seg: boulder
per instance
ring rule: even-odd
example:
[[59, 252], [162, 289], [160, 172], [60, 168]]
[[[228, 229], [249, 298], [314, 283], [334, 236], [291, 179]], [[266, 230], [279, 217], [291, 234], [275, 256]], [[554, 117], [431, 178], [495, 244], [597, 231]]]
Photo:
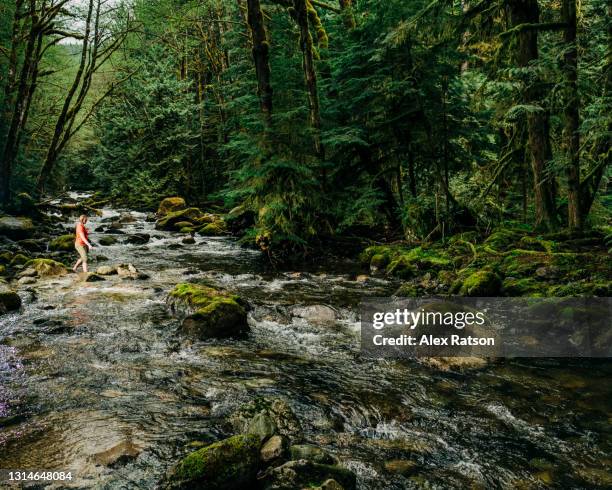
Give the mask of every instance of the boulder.
[[9, 311], [18, 310], [21, 305], [21, 299], [18, 294], [6, 285], [0, 282], [0, 314]]
[[7, 251], [0, 253], [0, 264], [7, 264], [11, 263], [13, 256], [14, 255]]
[[58, 237], [52, 240], [49, 244], [49, 249], [53, 251], [73, 251], [75, 244], [75, 234], [67, 234]]
[[302, 444], [298, 445], [292, 445], [290, 448], [290, 457], [294, 460], [305, 460], [320, 464], [336, 464], [337, 460], [332, 456], [320, 447], [308, 444]]
[[34, 226], [31, 219], [24, 217], [4, 216], [0, 218], [0, 235], [4, 235], [13, 239], [21, 239], [30, 237], [35, 232]]
[[239, 490], [256, 487], [256, 481], [260, 443], [259, 438], [252, 435], [237, 435], [215, 443], [191, 453], [170, 470], [162, 487], [168, 490], [185, 490], [199, 488], [204, 488], [208, 490]]
[[124, 278], [127, 277], [131, 277], [136, 278], [137, 274], [138, 276], [138, 271], [134, 265], [130, 263], [126, 264], [120, 264], [116, 266], [116, 272], [119, 276]]
[[187, 310], [187, 316], [182, 320], [181, 330], [185, 333], [201, 339], [234, 337], [246, 334], [249, 330], [246, 316], [245, 305], [239, 297], [210, 287], [187, 283], [177, 285], [169, 294], [168, 301], [173, 311], [183, 308]]
[[180, 197], [170, 197], [163, 199], [160, 203], [157, 212], [157, 216], [161, 217], [165, 216], [170, 213], [182, 210], [186, 208], [186, 203], [184, 199]]
[[179, 221], [173, 225], [173, 229], [176, 230], [181, 231], [185, 229], [191, 230], [193, 229], [193, 225], [194, 224], [189, 221]]
[[37, 258], [28, 261], [25, 265], [26, 268], [30, 268], [34, 269], [39, 277], [52, 276], [58, 276], [65, 275], [67, 272], [66, 267], [61, 263], [51, 259]]
[[502, 287], [502, 282], [499, 276], [493, 271], [482, 270], [474, 273], [467, 277], [462, 284], [459, 292], [461, 295], [475, 297], [490, 297], [499, 295]]
[[135, 233], [137, 234], [129, 235], [127, 236], [124, 243], [139, 245], [145, 244], [149, 242], [150, 238], [150, 235], [145, 233]]
[[226, 234], [226, 227], [224, 221], [215, 221], [217, 222], [207, 224], [198, 229], [198, 234], [205, 236], [222, 236]]
[[101, 276], [105, 276], [110, 275], [117, 274], [117, 268], [113, 266], [104, 265], [97, 268], [96, 273], [97, 274]]
[[337, 466], [317, 464], [306, 460], [294, 460], [267, 471], [261, 481], [263, 490], [271, 490], [311, 488], [316, 486], [320, 486], [329, 480], [333, 480], [346, 490], [355, 490], [356, 486], [356, 477], [354, 473], [347, 469]]
[[190, 236], [184, 238], [180, 241], [184, 244], [195, 244], [196, 242], [194, 237]]
[[157, 217], [155, 213], [150, 212], [146, 214], [145, 218], [145, 222], [155, 222], [157, 218]]
[[280, 435], [274, 435], [265, 442], [260, 451], [260, 458], [265, 463], [269, 463], [285, 459], [288, 453], [289, 443], [288, 439], [284, 436]]
[[113, 245], [117, 243], [117, 238], [111, 235], [112, 236], [105, 236], [101, 237], [98, 241], [99, 244], [103, 246], [109, 246]]
[[7, 273], [6, 268], [4, 265], [0, 265], [0, 276], [2, 276], [6, 274]]
[[34, 277], [24, 276], [26, 277], [21, 277], [17, 282], [19, 286], [30, 285], [36, 283], [36, 278]]
[[262, 442], [270, 438], [275, 435], [278, 429], [276, 423], [270, 416], [267, 410], [263, 410], [255, 416], [251, 421], [246, 432], [249, 434], [256, 435], [259, 439]]
[[85, 278], [85, 282], [95, 282], [104, 281], [105, 279], [104, 277], [95, 273], [91, 273], [90, 271]]
[[25, 250], [29, 252], [41, 252], [45, 250], [46, 246], [45, 242], [38, 239], [25, 239], [17, 242], [20, 247]]
[[292, 312], [294, 316], [302, 318], [311, 323], [320, 324], [333, 323], [336, 319], [336, 311], [332, 308], [326, 305], [309, 305], [307, 306], [295, 307]]
[[125, 213], [121, 213], [121, 214], [118, 220], [119, 223], [133, 223], [137, 221], [135, 217], [131, 214], [131, 213], [127, 212]]
[[189, 208], [174, 212], [170, 212], [156, 222], [155, 229], [160, 230], [174, 231], [181, 228], [176, 228], [175, 223], [189, 223], [183, 226], [191, 226], [192, 223], [198, 219], [202, 218], [204, 214], [199, 208]]

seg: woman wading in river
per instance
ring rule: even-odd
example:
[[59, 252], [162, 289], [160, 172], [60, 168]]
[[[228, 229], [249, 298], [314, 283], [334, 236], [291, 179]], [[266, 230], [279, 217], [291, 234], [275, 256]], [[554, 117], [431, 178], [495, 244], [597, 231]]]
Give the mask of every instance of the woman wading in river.
[[88, 229], [84, 226], [87, 222], [88, 218], [86, 215], [81, 215], [76, 225], [75, 236], [75, 248], [79, 255], [79, 258], [73, 268], [73, 271], [76, 272], [79, 266], [82, 265], [83, 270], [86, 274], [88, 272], [87, 255], [88, 250], [92, 250], [92, 246], [88, 239]]

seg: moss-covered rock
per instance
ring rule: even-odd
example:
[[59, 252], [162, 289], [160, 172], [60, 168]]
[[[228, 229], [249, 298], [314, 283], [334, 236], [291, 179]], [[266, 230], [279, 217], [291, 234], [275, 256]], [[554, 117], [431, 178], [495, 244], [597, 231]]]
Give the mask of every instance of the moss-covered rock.
[[482, 270], [472, 274], [466, 278], [463, 282], [459, 293], [464, 296], [481, 297], [485, 297], [496, 296], [500, 294], [502, 283], [500, 278], [494, 271]]
[[205, 447], [190, 454], [171, 470], [166, 478], [165, 488], [169, 490], [189, 490], [199, 488], [210, 490], [238, 490], [255, 487], [258, 464], [260, 441], [258, 437], [253, 435], [237, 435]]
[[13, 239], [21, 239], [30, 237], [34, 233], [35, 229], [31, 219], [25, 217], [3, 216], [0, 219], [0, 235], [4, 235]]
[[383, 254], [376, 254], [372, 256], [370, 263], [370, 270], [375, 271], [381, 270], [386, 268], [390, 261], [390, 257], [389, 254], [381, 253]]
[[207, 224], [202, 227], [198, 230], [198, 234], [205, 236], [221, 236], [226, 234], [226, 227], [223, 221], [219, 221]]
[[305, 460], [294, 460], [272, 469], [267, 472], [262, 481], [262, 489], [267, 490], [294, 489], [311, 488], [319, 486], [328, 480], [335, 480], [344, 490], [354, 490], [356, 487], [356, 476], [352, 471], [338, 466], [320, 464]]
[[194, 224], [189, 221], [180, 221], [175, 223], [172, 227], [174, 230], [179, 231], [185, 228], [188, 228], [193, 229], [193, 225]]
[[53, 251], [71, 251], [74, 249], [75, 241], [75, 234], [67, 234], [58, 237], [52, 240], [49, 244], [49, 249]]
[[408, 282], [403, 284], [402, 284], [394, 294], [395, 296], [402, 297], [419, 297], [419, 288], [413, 283]]
[[493, 232], [485, 239], [484, 244], [488, 246], [497, 251], [504, 251], [512, 247], [521, 237], [524, 233], [515, 230], [505, 229], [500, 229]]
[[20, 308], [21, 304], [21, 300], [18, 294], [6, 285], [0, 282], [0, 314], [10, 311], [16, 310]]
[[533, 296], [531, 297], [542, 296], [546, 291], [546, 286], [532, 278], [518, 278], [510, 277], [505, 279], [502, 284], [502, 291], [505, 296], [517, 297], [518, 296]]
[[166, 216], [169, 212], [170, 213], [182, 210], [186, 208], [186, 203], [184, 199], [180, 197], [170, 197], [163, 199], [160, 203], [156, 214], [160, 217]]
[[602, 281], [592, 282], [584, 280], [565, 283], [567, 284], [558, 284], [550, 286], [547, 291], [547, 296], [554, 297], [587, 296], [607, 297], [612, 296], [612, 281]]
[[111, 235], [108, 235], [101, 237], [98, 241], [99, 244], [103, 246], [111, 246], [117, 243], [119, 241], [118, 240], [115, 236]]
[[0, 253], [0, 264], [10, 264], [14, 255], [7, 251], [4, 252]]
[[0, 276], [6, 275], [7, 271], [6, 270], [6, 266], [0, 264]]
[[198, 219], [203, 217], [204, 213], [198, 208], [192, 207], [173, 212], [168, 213], [157, 221], [155, 225], [155, 229], [160, 230], [172, 231], [176, 230], [175, 224], [181, 222], [187, 222], [189, 227]]
[[67, 272], [66, 267], [61, 263], [51, 259], [39, 258], [27, 261], [24, 267], [34, 269], [39, 277], [52, 276], [65, 275]]
[[181, 330], [185, 333], [201, 339], [240, 336], [246, 334], [249, 330], [246, 317], [245, 305], [239, 297], [210, 287], [188, 283], [183, 283], [178, 285], [169, 293], [169, 301], [174, 311], [181, 306], [186, 307], [189, 314], [183, 319]]
[[545, 239], [529, 236], [523, 236], [519, 241], [519, 245], [521, 249], [529, 250], [538, 251], [549, 253], [553, 253], [555, 249], [555, 242], [550, 240], [543, 240]]
[[22, 254], [17, 253], [13, 256], [10, 262], [10, 266], [22, 265], [26, 263], [30, 260], [30, 258]]

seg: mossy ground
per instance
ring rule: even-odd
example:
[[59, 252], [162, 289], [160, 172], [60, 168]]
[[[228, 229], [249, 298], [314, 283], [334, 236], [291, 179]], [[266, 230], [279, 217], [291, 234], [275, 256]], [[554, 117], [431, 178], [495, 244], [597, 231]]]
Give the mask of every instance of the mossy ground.
[[458, 294], [474, 296], [577, 296], [584, 295], [607, 296], [611, 290], [612, 262], [605, 241], [606, 234], [598, 229], [581, 232], [563, 232], [545, 235], [530, 234], [521, 229], [495, 229], [488, 237], [472, 232], [460, 234], [439, 242], [414, 246], [400, 244], [378, 245], [366, 248], [360, 255], [360, 261], [374, 272], [381, 272], [406, 281], [396, 293], [401, 296], [413, 297], [434, 294]]

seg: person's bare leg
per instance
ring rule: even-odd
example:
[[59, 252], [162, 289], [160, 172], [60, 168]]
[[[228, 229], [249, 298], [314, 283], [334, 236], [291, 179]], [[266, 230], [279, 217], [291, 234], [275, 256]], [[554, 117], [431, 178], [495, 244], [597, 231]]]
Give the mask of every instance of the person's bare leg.
[[83, 261], [82, 265], [83, 269], [83, 270], [86, 274], [88, 271], [88, 265], [86, 261]]
[[76, 272], [77, 272], [77, 270], [82, 261], [83, 260], [79, 258], [73, 268], [73, 271]]

